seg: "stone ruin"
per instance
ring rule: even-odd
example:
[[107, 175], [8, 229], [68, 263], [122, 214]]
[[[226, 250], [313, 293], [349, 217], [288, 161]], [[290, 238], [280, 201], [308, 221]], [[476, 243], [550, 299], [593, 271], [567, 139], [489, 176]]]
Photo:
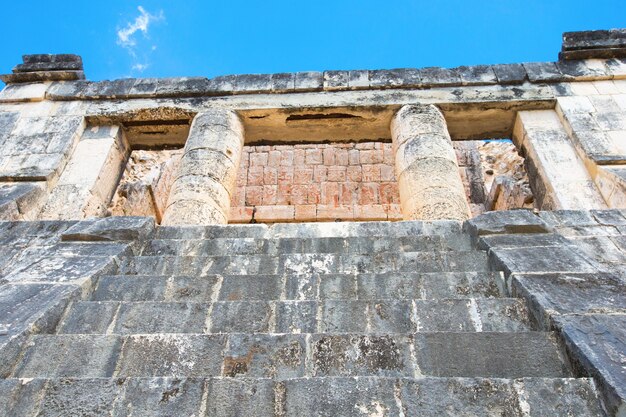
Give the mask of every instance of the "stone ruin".
[[626, 416], [626, 29], [565, 33], [557, 62], [388, 70], [357, 70], [99, 81], [85, 81], [81, 57], [74, 55], [26, 55], [10, 74], [0, 76], [5, 83], [0, 99], [0, 416], [124, 415], [237, 416], [367, 415], [372, 416]]

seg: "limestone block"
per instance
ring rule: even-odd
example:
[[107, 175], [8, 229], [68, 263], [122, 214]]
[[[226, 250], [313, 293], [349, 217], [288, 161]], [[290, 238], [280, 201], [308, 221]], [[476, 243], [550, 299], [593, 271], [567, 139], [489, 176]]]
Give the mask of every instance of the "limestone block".
[[173, 183], [163, 219], [163, 224], [207, 224], [227, 222], [231, 198], [235, 184], [243, 146], [244, 132], [242, 123], [234, 112], [223, 109], [212, 109], [198, 114], [194, 119], [176, 177]]
[[295, 73], [276, 73], [270, 75], [271, 91], [277, 93], [284, 93], [293, 92], [295, 88]]
[[535, 194], [540, 207], [554, 209], [595, 209], [606, 208], [606, 203], [595, 186], [590, 174], [583, 163], [579, 158], [556, 112], [548, 109], [538, 111], [524, 111], [518, 112], [514, 133], [514, 141], [526, 152], [526, 160], [531, 176], [531, 184], [536, 191]]
[[[414, 88], [422, 85], [419, 70], [410, 68], [406, 69], [382, 70], [375, 70], [369, 71], [369, 86], [376, 88]], [[354, 81], [350, 79], [349, 83], [352, 88]], [[350, 71], [350, 76], [354, 75], [355, 71]]]
[[153, 233], [155, 225], [153, 219], [142, 217], [127, 217], [115, 216], [94, 220], [90, 220], [78, 222], [61, 235], [61, 240], [66, 241], [113, 241], [144, 240]]
[[295, 91], [321, 91], [323, 87], [323, 72], [308, 71], [310, 72], [299, 72], [295, 73]]
[[463, 66], [456, 69], [460, 73], [462, 85], [477, 85], [496, 84], [498, 83], [496, 75], [492, 67], [488, 65], [478, 65], [474, 66]]
[[45, 184], [41, 183], [7, 183], [5, 184], [0, 184], [0, 212], [4, 213], [0, 215], [0, 219], [7, 220], [30, 219], [33, 211], [37, 212], [45, 192]]
[[120, 128], [115, 126], [93, 127], [87, 129], [75, 149], [65, 169], [62, 173], [56, 186], [52, 191], [39, 217], [46, 219], [81, 219], [93, 215], [98, 216], [103, 214], [113, 194], [123, 170], [123, 163], [126, 159], [127, 148]]
[[335, 90], [346, 89], [348, 86], [348, 71], [324, 71], [323, 76], [323, 86], [324, 90]]
[[23, 102], [40, 101], [44, 99], [45, 93], [48, 87], [48, 83], [28, 83], [26, 84], [14, 84], [6, 86], [0, 93], [0, 102]]
[[352, 90], [362, 89], [366, 89], [370, 87], [370, 72], [367, 70], [349, 70], [348, 80], [349, 88]]

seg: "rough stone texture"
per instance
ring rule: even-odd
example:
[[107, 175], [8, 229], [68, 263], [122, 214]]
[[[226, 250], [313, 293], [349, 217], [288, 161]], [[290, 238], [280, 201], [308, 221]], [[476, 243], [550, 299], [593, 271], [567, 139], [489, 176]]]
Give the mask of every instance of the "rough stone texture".
[[478, 236], [496, 234], [523, 233], [545, 233], [549, 232], [549, 226], [539, 217], [528, 210], [515, 210], [517, 211], [495, 212], [486, 213], [465, 223], [465, 228], [474, 236]]
[[142, 217], [113, 217], [83, 221], [76, 224], [64, 232], [61, 237], [64, 241], [139, 241], [144, 239], [154, 232], [155, 224], [153, 219]]
[[216, 109], [198, 114], [194, 119], [175, 180], [174, 180], [163, 219], [163, 224], [220, 224], [227, 223], [229, 215], [230, 201], [236, 180], [236, 170], [240, 162], [244, 136], [243, 127], [236, 113], [220, 109]]
[[391, 143], [371, 142], [345, 144], [308, 144], [265, 146], [245, 146], [243, 152], [237, 176], [237, 186], [232, 196], [230, 222], [262, 222], [266, 223], [287, 222], [351, 220], [401, 220], [398, 189], [394, 169], [392, 147]]
[[[185, 146], [182, 164], [160, 170], [176, 180], [156, 193], [190, 226], [154, 228], [154, 219], [107, 218], [76, 222], [0, 221], [0, 414], [19, 415], [364, 415], [602, 415], [597, 393], [609, 414], [624, 414], [624, 291], [626, 255], [626, 157], [624, 153], [626, 60], [589, 55], [582, 59], [545, 63], [443, 68], [337, 71], [159, 79], [41, 82], [46, 77], [81, 77], [77, 57], [27, 56], [11, 80], [34, 82], [8, 85], [0, 95], [0, 178], [2, 215], [11, 220], [31, 219], [45, 201], [57, 200], [56, 218], [70, 218], [71, 197], [86, 190], [78, 206], [93, 192], [106, 200], [125, 161], [108, 164], [104, 151], [77, 172], [87, 147], [122, 130], [129, 149]], [[405, 216], [437, 200], [443, 204], [433, 212], [445, 214], [451, 200], [478, 205], [488, 202], [475, 147], [450, 145], [454, 141], [512, 137], [524, 161], [538, 208], [569, 207], [583, 211], [495, 212], [462, 225], [459, 221], [338, 223], [206, 226], [205, 218], [226, 222], [234, 194], [243, 140], [256, 147], [255, 165], [268, 166], [299, 148], [305, 151], [298, 165], [328, 166], [327, 182], [342, 182], [343, 171], [329, 168], [355, 165], [347, 154], [325, 151], [329, 148], [357, 150], [361, 174], [376, 183], [377, 170], [364, 172], [362, 165], [382, 165], [396, 164], [401, 191], [412, 180], [447, 191], [415, 199], [403, 208]], [[400, 131], [389, 127], [399, 110], [424, 109]], [[290, 211], [269, 204], [254, 214], [274, 221]], [[371, 151], [371, 142], [387, 143], [396, 142], [395, 155]], [[609, 32], [590, 40], [597, 53], [613, 41]], [[315, 192], [315, 168], [307, 185]], [[325, 197], [343, 195], [330, 189]], [[321, 211], [330, 217], [345, 213]]]
[[574, 315], [563, 316], [556, 319], [556, 327], [560, 329], [567, 348], [575, 359], [580, 371], [584, 370], [596, 378], [606, 398], [608, 409], [617, 416], [622, 416], [626, 411], [626, 371], [624, 367], [624, 355], [626, 320], [625, 315], [610, 315], [595, 314], [582, 316]]
[[49, 195], [48, 199], [39, 216], [42, 219], [62, 219], [67, 218], [80, 219], [90, 217], [99, 217], [103, 215], [121, 174], [122, 162], [126, 159], [127, 149], [121, 130], [116, 126], [98, 126], [89, 128], [84, 133], [74, 151], [56, 186]]
[[611, 30], [603, 30], [572, 32], [565, 32], [563, 36], [562, 52], [559, 55], [559, 59], [567, 60], [574, 59], [597, 58], [613, 58], [626, 57], [626, 29], [613, 29]]
[[404, 218], [408, 220], [434, 220], [445, 219], [464, 220], [471, 216], [462, 181], [459, 175], [456, 157], [443, 117], [439, 110], [433, 106], [404, 106], [394, 117], [391, 127], [394, 143], [396, 172], [399, 182], [401, 204]]
[[514, 139], [518, 145], [526, 154], [527, 169], [531, 174], [531, 186], [534, 192], [537, 207], [544, 210], [569, 209], [597, 209], [606, 208], [606, 204], [583, 163], [578, 157], [569, 137], [559, 120], [557, 112], [546, 110], [545, 111], [519, 112], [514, 130]]
[[159, 222], [162, 217], [176, 172], [179, 166], [182, 155], [182, 150], [168, 150], [150, 151], [142, 150], [132, 151], [114, 196], [109, 205], [108, 212], [113, 216], [154, 216]]

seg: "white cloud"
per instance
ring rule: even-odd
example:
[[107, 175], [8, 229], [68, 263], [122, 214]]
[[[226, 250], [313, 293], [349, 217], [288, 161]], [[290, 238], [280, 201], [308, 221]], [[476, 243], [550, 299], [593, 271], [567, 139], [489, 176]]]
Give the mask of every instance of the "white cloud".
[[[124, 28], [117, 30], [117, 44], [127, 50], [133, 61], [131, 68], [133, 71], [142, 72], [149, 66], [149, 55], [158, 48], [155, 44], [150, 45], [142, 45], [141, 38], [137, 38], [136, 33], [140, 32], [144, 38], [148, 39], [150, 24], [166, 19], [162, 10], [156, 14], [152, 14], [145, 10], [142, 6], [138, 6], [139, 15], [132, 22], [128, 22]], [[137, 56], [142, 56], [141, 61]]]
[[149, 67], [149, 64], [145, 63], [147, 64], [136, 63], [130, 68], [138, 72], [142, 72]]

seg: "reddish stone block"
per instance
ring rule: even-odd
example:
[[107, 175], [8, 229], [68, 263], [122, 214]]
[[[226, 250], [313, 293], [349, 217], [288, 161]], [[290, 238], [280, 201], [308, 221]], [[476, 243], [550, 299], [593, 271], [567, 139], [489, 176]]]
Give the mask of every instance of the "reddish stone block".
[[295, 219], [297, 222], [316, 221], [317, 206], [313, 204], [311, 205], [295, 205]]
[[310, 204], [319, 204], [321, 200], [321, 189], [319, 184], [312, 184], [308, 186], [307, 193], [307, 202]]
[[344, 205], [351, 205], [355, 204], [358, 200], [358, 195], [359, 183], [349, 182], [345, 182], [340, 185], [340, 193], [339, 204]]
[[314, 181], [317, 183], [321, 183], [327, 181], [327, 179], [328, 167], [323, 165], [315, 165], [314, 168]]
[[391, 165], [381, 164], [380, 167], [380, 175], [381, 181], [395, 181], [395, 167]]
[[336, 165], [345, 166], [349, 165], [349, 158], [348, 149], [340, 148], [336, 148], [335, 151], [335, 159]]
[[360, 155], [360, 164], [378, 164], [383, 162], [383, 153], [379, 150], [373, 149], [371, 150], [361, 150]]
[[352, 149], [348, 151], [349, 163], [349, 165], [359, 165], [360, 163], [360, 151], [356, 149]]
[[391, 144], [384, 144], [383, 149], [383, 162], [388, 165], [394, 166], [395, 164], [395, 153], [393, 149], [393, 145]]
[[268, 163], [268, 153], [266, 152], [258, 152], [254, 153], [250, 153], [250, 166], [266, 166]]
[[322, 154], [322, 150], [318, 148], [314, 148], [316, 149], [306, 149], [305, 154], [305, 163], [311, 165], [315, 165], [322, 164], [323, 162]]
[[252, 185], [262, 185], [263, 183], [264, 171], [264, 167], [262, 166], [251, 166], [248, 170], [248, 176], [247, 183], [249, 186]]
[[295, 205], [300, 204], [307, 204], [308, 200], [308, 190], [311, 185], [294, 184], [291, 188], [291, 198], [290, 203]]
[[263, 196], [263, 186], [247, 186], [245, 193], [245, 206], [254, 206], [262, 204]]
[[282, 204], [286, 205], [291, 203], [291, 194], [292, 182], [285, 182], [283, 183], [279, 183], [277, 187], [277, 195], [276, 204]]
[[296, 167], [294, 173], [294, 183], [297, 184], [310, 184], [313, 180], [313, 169], [311, 168], [300, 168]]
[[379, 195], [379, 183], [361, 183], [359, 188], [358, 203], [361, 205], [377, 204]]
[[274, 185], [278, 183], [278, 176], [277, 169], [272, 167], [264, 167], [264, 184], [269, 185]]
[[356, 205], [354, 208], [354, 220], [368, 221], [387, 220], [388, 217], [386, 208], [383, 205], [377, 204], [373, 205]]
[[339, 204], [339, 183], [331, 182], [326, 182], [321, 184], [321, 204], [326, 205], [331, 205], [335, 206]]
[[294, 167], [304, 167], [305, 165], [305, 150], [303, 149], [295, 149], [293, 153], [294, 157], [293, 162]]
[[277, 200], [278, 186], [274, 185], [264, 185], [263, 188], [262, 204], [265, 205], [273, 205], [277, 204]]
[[237, 187], [234, 191], [231, 197], [231, 207], [237, 207], [244, 206], [245, 204], [245, 195], [246, 191], [245, 187]]
[[393, 182], [385, 182], [380, 184], [379, 189], [379, 201], [384, 204], [399, 203], [399, 192], [398, 188], [397, 183]]
[[376, 164], [377, 165], [362, 165], [362, 182], [379, 182], [381, 179], [380, 169], [380, 165]]
[[387, 216], [388, 220], [403, 220], [403, 216], [401, 210], [400, 204], [384, 204], [385, 209], [387, 212]]
[[336, 166], [332, 166], [328, 168], [328, 175], [327, 177], [328, 181], [337, 182], [341, 182], [346, 180], [346, 167]]
[[367, 150], [374, 149], [374, 142], [363, 142], [355, 144], [355, 148], [359, 150]]
[[229, 223], [249, 223], [252, 219], [253, 207], [231, 207], [229, 215]]
[[294, 163], [294, 153], [293, 149], [289, 149], [287, 150], [283, 150], [281, 151], [280, 164], [282, 166], [292, 166]]
[[268, 152], [273, 149], [272, 148], [272, 147], [268, 145], [258, 145], [260, 146], [256, 146], [256, 151], [259, 152]]
[[348, 166], [346, 171], [347, 175], [347, 179], [348, 181], [359, 182], [362, 180], [362, 171], [361, 166], [357, 165], [353, 165], [355, 166]]
[[281, 159], [281, 152], [279, 151], [273, 150], [269, 152], [268, 157], [268, 166], [274, 167], [278, 167], [280, 165]]
[[291, 166], [282, 166], [278, 168], [277, 173], [277, 178], [278, 182], [285, 182], [292, 183], [294, 179], [294, 168]]
[[336, 163], [336, 153], [334, 147], [331, 145], [326, 145], [322, 152], [323, 154], [323, 164], [327, 166], [335, 165]]
[[354, 210], [352, 206], [345, 206], [323, 205], [317, 205], [317, 219], [320, 220], [330, 221], [341, 220], [353, 220], [354, 216]]
[[261, 222], [289, 222], [294, 220], [295, 212], [295, 207], [287, 205], [273, 205], [269, 206], [262, 206], [256, 207], [256, 211], [254, 217], [256, 221]]

